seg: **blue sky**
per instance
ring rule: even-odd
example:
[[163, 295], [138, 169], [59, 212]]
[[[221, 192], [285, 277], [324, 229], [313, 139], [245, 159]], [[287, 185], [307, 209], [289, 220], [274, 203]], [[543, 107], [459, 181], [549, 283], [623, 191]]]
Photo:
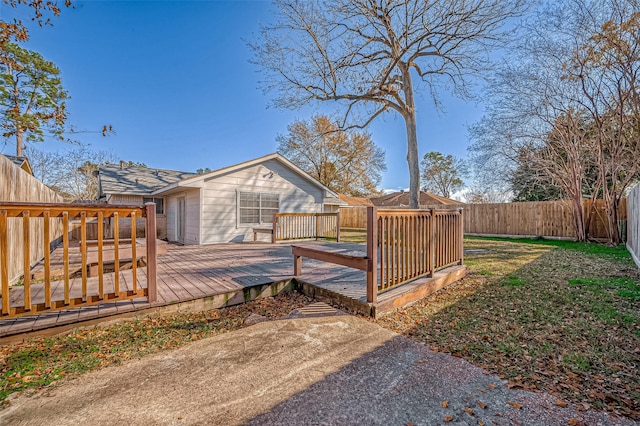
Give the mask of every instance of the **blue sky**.
[[[117, 158], [145, 163], [151, 167], [192, 171], [201, 167], [220, 168], [273, 152], [277, 149], [276, 136], [286, 132], [287, 125], [297, 119], [306, 119], [320, 110], [316, 108], [294, 111], [268, 108], [271, 97], [259, 88], [260, 75], [257, 67], [249, 63], [251, 52], [245, 43], [258, 34], [259, 24], [269, 22], [271, 3], [262, 1], [74, 1], [74, 9], [64, 9], [60, 17], [53, 19], [53, 27], [31, 27], [31, 39], [24, 47], [37, 51], [60, 67], [64, 86], [71, 96], [68, 104], [69, 122], [79, 129], [98, 130], [105, 124], [111, 124], [118, 134], [105, 138], [88, 132], [77, 137], [95, 148], [111, 151]], [[473, 102], [465, 102], [450, 96], [443, 96], [444, 114], [437, 112], [429, 95], [419, 95], [417, 104], [419, 156], [433, 150], [465, 158], [468, 143], [467, 126], [480, 118], [483, 109]], [[382, 189], [406, 188], [409, 180], [406, 162], [406, 139], [403, 119], [396, 114], [390, 113], [372, 124], [368, 129], [376, 143], [385, 150], [388, 170], [383, 176]], [[12, 10], [1, 4], [0, 15], [4, 20], [17, 15], [25, 21], [29, 18], [27, 9]], [[37, 147], [52, 150], [68, 149], [68, 146], [48, 142]], [[14, 145], [2, 143], [2, 152], [13, 154]], [[331, 111], [332, 105], [324, 104], [321, 111]]]

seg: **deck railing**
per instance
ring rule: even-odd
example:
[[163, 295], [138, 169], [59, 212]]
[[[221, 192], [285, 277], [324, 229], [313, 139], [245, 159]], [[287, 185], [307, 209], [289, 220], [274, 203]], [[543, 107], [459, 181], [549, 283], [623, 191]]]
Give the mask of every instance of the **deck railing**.
[[303, 239], [335, 238], [338, 242], [340, 239], [340, 217], [339, 213], [275, 213], [273, 219], [274, 241]]
[[[9, 203], [3, 202], [0, 206], [0, 284], [1, 290], [0, 317], [11, 317], [39, 312], [147, 296], [149, 303], [157, 300], [156, 282], [157, 268], [155, 230], [146, 241], [146, 270], [147, 288], [139, 288], [137, 278], [138, 258], [136, 237], [133, 231], [126, 257], [131, 257], [131, 267], [132, 279], [130, 289], [123, 291], [120, 281], [121, 242], [118, 237], [118, 218], [130, 218], [132, 229], [135, 230], [135, 222], [137, 217], [144, 217], [146, 221], [146, 229], [156, 229], [155, 204], [150, 203], [143, 206], [109, 206], [57, 204]], [[51, 246], [51, 223], [62, 222], [62, 243], [63, 247], [61, 281], [63, 289], [61, 297], [55, 299], [52, 287], [52, 270], [50, 244]], [[70, 263], [71, 254], [70, 243], [71, 236], [69, 225], [72, 219], [80, 219], [81, 240], [79, 246], [80, 256], [81, 291], [79, 297], [72, 297]], [[32, 292], [32, 274], [29, 254], [32, 229], [42, 230], [44, 251], [42, 285], [37, 284], [36, 292]], [[9, 283], [8, 268], [8, 258], [17, 255], [16, 251], [21, 244], [24, 258], [22, 284], [22, 300], [12, 300]], [[97, 234], [97, 240], [93, 245], [87, 239], [87, 219], [94, 219], [101, 225], [107, 218], [114, 218], [114, 241], [105, 241], [101, 232]], [[113, 267], [114, 273], [112, 291], [105, 291], [104, 273], [105, 269], [104, 246], [113, 244]], [[90, 266], [97, 270], [98, 284], [96, 294], [89, 294], [87, 285]], [[9, 226], [18, 226], [22, 222], [22, 242], [9, 241]], [[89, 245], [97, 247], [89, 253]], [[36, 221], [42, 221], [42, 226], [37, 225]], [[96, 258], [90, 262], [89, 255]], [[33, 302], [35, 294], [38, 300]]]
[[[377, 255], [379, 259], [379, 277], [377, 289], [380, 292], [420, 277], [428, 275], [432, 276], [438, 270], [453, 264], [462, 264], [463, 258], [463, 231], [462, 210], [408, 210], [386, 209], [376, 211], [376, 225]], [[372, 232], [373, 225], [368, 225], [368, 235]]]
[[367, 217], [366, 254], [362, 256], [349, 255], [311, 247], [293, 246], [292, 251], [294, 258], [294, 276], [300, 275], [302, 268], [302, 257], [306, 257], [337, 264], [365, 271], [367, 286], [367, 303], [377, 304], [377, 294], [423, 276], [434, 276], [437, 271], [451, 265], [463, 263], [463, 222], [462, 209], [452, 210], [409, 210], [391, 209], [379, 210], [375, 207], [366, 207]]

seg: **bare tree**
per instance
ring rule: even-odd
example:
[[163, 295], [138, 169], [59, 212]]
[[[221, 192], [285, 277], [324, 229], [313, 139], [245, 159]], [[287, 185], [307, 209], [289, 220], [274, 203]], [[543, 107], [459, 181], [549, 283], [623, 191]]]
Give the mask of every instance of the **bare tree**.
[[251, 45], [255, 53], [254, 62], [265, 70], [265, 88], [276, 92], [275, 106], [294, 109], [316, 101], [334, 101], [343, 109], [342, 127], [353, 126], [363, 128], [380, 115], [391, 110], [403, 116], [406, 128], [407, 158], [410, 179], [410, 208], [417, 208], [420, 182], [415, 95], [417, 91], [428, 90], [434, 102], [438, 103], [438, 89], [446, 88], [461, 96], [469, 96], [469, 79], [487, 68], [490, 49], [499, 45], [503, 35], [500, 31], [506, 20], [522, 12], [525, 2], [519, 0], [276, 0], [277, 11], [274, 24], [263, 27], [261, 40]]
[[[602, 189], [602, 196], [607, 208], [609, 241], [615, 245], [621, 242], [618, 227], [618, 204], [626, 188], [635, 181], [640, 173], [640, 94], [637, 90], [640, 86], [640, 12], [636, 1], [613, 1], [608, 1], [610, 9], [598, 31], [593, 32], [585, 43], [574, 50], [566, 65], [566, 78], [577, 83], [582, 93], [581, 102], [588, 116], [592, 122], [595, 133], [597, 156], [596, 160]], [[591, 17], [592, 13], [588, 5], [581, 3], [579, 13]]]
[[345, 131], [341, 130], [327, 116], [315, 116], [309, 121], [296, 121], [289, 126], [287, 135], [278, 135], [279, 146], [278, 151], [319, 181], [335, 191], [346, 195], [364, 197], [377, 193], [377, 186], [380, 182], [382, 172], [386, 170], [384, 151], [375, 144], [368, 133], [351, 130]]
[[98, 193], [97, 180], [93, 172], [97, 170], [100, 164], [115, 163], [115, 156], [107, 151], [91, 149], [88, 145], [80, 145], [64, 151], [56, 152], [47, 152], [31, 149], [29, 151], [29, 160], [33, 170], [34, 176], [68, 200], [96, 200]]

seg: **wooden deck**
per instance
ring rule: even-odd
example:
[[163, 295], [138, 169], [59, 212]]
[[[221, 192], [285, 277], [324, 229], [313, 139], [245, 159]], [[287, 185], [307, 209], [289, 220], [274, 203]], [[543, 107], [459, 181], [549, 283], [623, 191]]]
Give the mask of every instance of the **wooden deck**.
[[[432, 286], [432, 291], [464, 275], [464, 267], [458, 266], [440, 273], [445, 279], [435, 283], [440, 278], [422, 279], [404, 286], [405, 290], [396, 289], [383, 293], [379, 297], [377, 310], [366, 304], [366, 285], [365, 272], [329, 263], [305, 259], [302, 275], [293, 280], [293, 258], [290, 245], [280, 244], [243, 243], [196, 246], [168, 245], [166, 253], [158, 255], [158, 301], [152, 305], [144, 298], [101, 303], [97, 305], [0, 320], [0, 337], [22, 334], [55, 327], [68, 326], [79, 323], [143, 310], [164, 309], [212, 309], [240, 303], [257, 298], [276, 294], [287, 286], [296, 288], [321, 299], [329, 300], [350, 308], [374, 315], [396, 307], [399, 300], [407, 302], [407, 290], [415, 296], [412, 286], [423, 290]], [[337, 249], [352, 253], [365, 251], [364, 245], [337, 243], [323, 243]], [[130, 270], [120, 271], [120, 282], [123, 289], [132, 289], [132, 275]], [[145, 268], [138, 268], [138, 288], [146, 288]], [[80, 293], [80, 278], [72, 281], [71, 292], [73, 297]], [[104, 275], [105, 290], [113, 288], [113, 273]], [[17, 301], [22, 297], [20, 287], [13, 287], [10, 298]], [[97, 288], [97, 276], [88, 279], [89, 294]], [[41, 284], [33, 284], [31, 292], [37, 298], [41, 292]], [[60, 283], [51, 283], [55, 291], [62, 291]]]

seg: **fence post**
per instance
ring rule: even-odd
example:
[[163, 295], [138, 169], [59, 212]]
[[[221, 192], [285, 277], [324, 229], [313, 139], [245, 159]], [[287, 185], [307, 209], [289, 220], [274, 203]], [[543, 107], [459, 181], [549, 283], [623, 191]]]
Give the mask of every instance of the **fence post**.
[[319, 239], [320, 229], [320, 217], [317, 212], [314, 214], [315, 218], [315, 239], [317, 240]]
[[[147, 295], [149, 304], [157, 301], [157, 259], [156, 236], [156, 207], [155, 203], [145, 203], [145, 220], [146, 242], [147, 268]], [[134, 245], [136, 240], [131, 240]], [[136, 262], [135, 256], [132, 262]]]
[[340, 242], [340, 213], [339, 209], [336, 213], [336, 236], [337, 242]]
[[367, 207], [367, 257], [369, 261], [367, 272], [367, 302], [375, 305], [377, 302], [378, 283], [377, 282], [377, 270], [378, 266], [377, 257], [377, 221], [377, 207]]

